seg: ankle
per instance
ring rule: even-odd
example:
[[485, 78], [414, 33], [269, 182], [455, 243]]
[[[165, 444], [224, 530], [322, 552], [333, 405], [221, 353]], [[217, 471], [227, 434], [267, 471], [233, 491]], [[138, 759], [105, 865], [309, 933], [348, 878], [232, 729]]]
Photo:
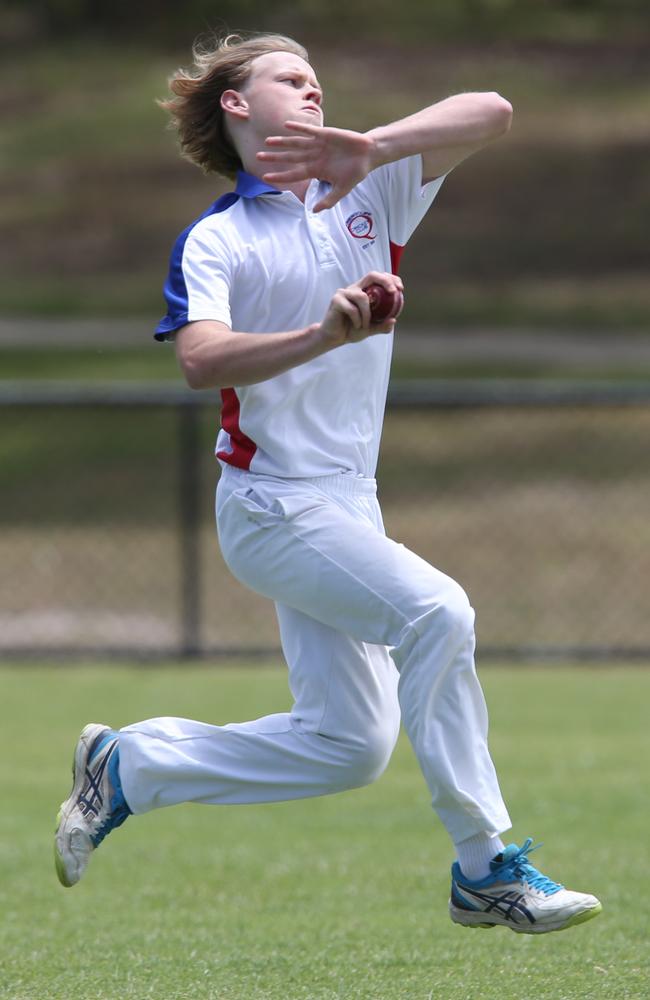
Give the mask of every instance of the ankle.
[[490, 863], [498, 853], [504, 849], [504, 845], [499, 835], [493, 835], [486, 832], [481, 832], [475, 835], [455, 844], [458, 862], [464, 876], [471, 881], [480, 880], [490, 874]]

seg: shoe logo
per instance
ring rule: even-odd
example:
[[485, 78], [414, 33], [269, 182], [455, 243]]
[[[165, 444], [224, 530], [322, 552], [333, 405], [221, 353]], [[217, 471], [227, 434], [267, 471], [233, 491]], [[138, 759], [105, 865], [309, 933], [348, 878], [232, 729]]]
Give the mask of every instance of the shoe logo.
[[[536, 922], [535, 918], [523, 902], [526, 897], [524, 893], [511, 890], [496, 896], [491, 894], [479, 892], [464, 885], [456, 888], [462, 888], [463, 893], [480, 904], [478, 908], [483, 913], [495, 912], [514, 923], [520, 923], [523, 917], [532, 924]], [[462, 896], [459, 900], [462, 906]]]
[[84, 819], [90, 816], [97, 817], [103, 806], [103, 798], [100, 788], [103, 776], [111, 756], [116, 746], [115, 742], [103, 757], [94, 773], [87, 765], [85, 772], [85, 782], [77, 803]]

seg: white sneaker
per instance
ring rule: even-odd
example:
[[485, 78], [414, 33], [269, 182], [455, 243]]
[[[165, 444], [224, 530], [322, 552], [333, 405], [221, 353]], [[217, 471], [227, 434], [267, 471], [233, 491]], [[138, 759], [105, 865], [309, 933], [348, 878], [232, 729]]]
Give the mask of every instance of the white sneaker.
[[527, 862], [533, 839], [528, 838], [520, 849], [515, 843], [508, 846], [490, 862], [491, 873], [483, 879], [474, 881], [465, 878], [457, 861], [452, 866], [452, 878], [449, 910], [452, 921], [466, 926], [488, 928], [499, 925], [507, 927], [516, 932], [532, 934], [561, 930], [593, 918], [601, 912], [603, 906], [595, 896], [566, 890], [561, 884], [555, 883]]
[[117, 733], [106, 726], [90, 723], [83, 729], [75, 750], [73, 765], [73, 786], [70, 796], [62, 804], [58, 813], [55, 837], [55, 864], [59, 881], [66, 887], [74, 886], [84, 874], [92, 852], [110, 831], [124, 822], [131, 812], [123, 796], [118, 770], [119, 754]]

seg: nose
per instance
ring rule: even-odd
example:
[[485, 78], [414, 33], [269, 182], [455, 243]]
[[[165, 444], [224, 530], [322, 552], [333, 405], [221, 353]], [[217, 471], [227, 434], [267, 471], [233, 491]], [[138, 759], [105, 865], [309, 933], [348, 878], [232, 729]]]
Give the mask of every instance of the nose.
[[322, 94], [320, 90], [312, 86], [308, 86], [305, 95], [305, 99], [319, 106], [321, 105], [322, 101]]

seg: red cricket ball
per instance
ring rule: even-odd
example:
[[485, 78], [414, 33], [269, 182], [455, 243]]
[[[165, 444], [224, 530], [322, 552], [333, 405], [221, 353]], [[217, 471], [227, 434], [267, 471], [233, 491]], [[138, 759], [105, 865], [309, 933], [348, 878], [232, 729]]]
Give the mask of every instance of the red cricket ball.
[[388, 320], [397, 318], [403, 308], [404, 300], [403, 294], [399, 291], [395, 293], [388, 291], [381, 285], [375, 283], [368, 286], [364, 289], [369, 299], [371, 319], [373, 323], [377, 324], [386, 322]]

